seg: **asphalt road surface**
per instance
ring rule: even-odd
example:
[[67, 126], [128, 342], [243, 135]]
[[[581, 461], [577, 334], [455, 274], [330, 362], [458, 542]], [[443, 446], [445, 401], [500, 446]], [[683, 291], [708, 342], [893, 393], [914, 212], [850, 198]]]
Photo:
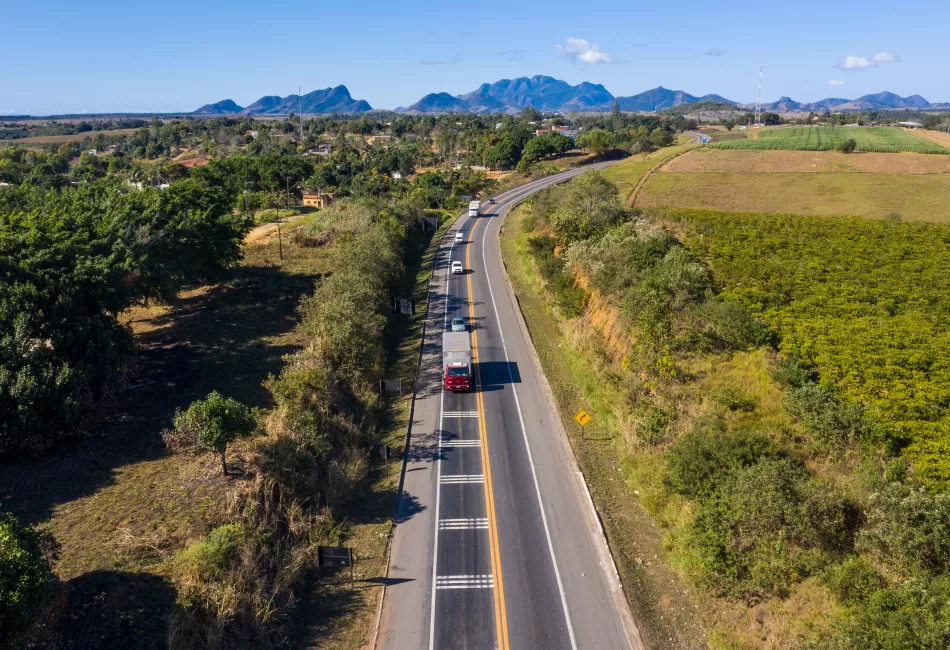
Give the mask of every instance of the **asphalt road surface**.
[[[463, 217], [450, 229], [439, 249], [431, 284], [419, 376], [416, 387], [410, 434], [377, 643], [383, 649], [532, 649], [643, 648], [594, 510], [537, 363], [515, 301], [508, 288], [497, 242], [504, 217], [512, 206], [534, 192], [582, 173], [587, 167], [539, 180], [495, 197], [496, 204], [483, 203], [480, 218]], [[465, 318], [471, 332], [476, 385], [470, 393], [446, 393], [441, 384], [441, 337], [455, 315]], [[466, 273], [454, 276], [448, 271], [452, 260], [462, 261]], [[456, 230], [465, 234], [465, 244], [453, 244]]]

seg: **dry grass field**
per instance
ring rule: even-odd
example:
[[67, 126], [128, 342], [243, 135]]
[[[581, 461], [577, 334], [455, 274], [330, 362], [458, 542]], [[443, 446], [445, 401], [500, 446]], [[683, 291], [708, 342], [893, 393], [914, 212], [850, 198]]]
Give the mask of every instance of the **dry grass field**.
[[10, 140], [0, 140], [0, 145], [18, 145], [27, 148], [31, 146], [49, 144], [55, 144], [76, 141], [81, 141], [86, 138], [94, 138], [100, 134], [107, 136], [125, 135], [126, 136], [134, 134], [137, 129], [116, 129], [114, 130], [88, 131], [86, 132], [68, 135], [35, 136]]
[[914, 134], [932, 141], [946, 147], [950, 147], [950, 134], [949, 132], [919, 129], [914, 131]]
[[950, 223], [950, 157], [911, 153], [866, 153], [844, 154], [834, 151], [724, 150], [705, 147], [671, 159], [649, 178], [636, 199], [638, 207], [675, 207], [750, 212], [789, 213], [818, 216], [854, 215], [880, 219], [898, 213], [902, 219]]
[[714, 172], [741, 173], [853, 173], [859, 172], [887, 174], [925, 174], [950, 173], [950, 157], [908, 153], [904, 154], [866, 153], [843, 154], [835, 151], [740, 151], [703, 148], [675, 158], [661, 168], [661, 172], [678, 173]]
[[818, 216], [852, 215], [879, 218], [898, 213], [905, 220], [950, 223], [950, 174], [910, 174], [904, 175], [868, 173], [747, 173], [725, 172], [691, 173], [659, 173], [652, 175], [638, 197], [638, 206], [698, 208], [744, 212], [788, 213]]

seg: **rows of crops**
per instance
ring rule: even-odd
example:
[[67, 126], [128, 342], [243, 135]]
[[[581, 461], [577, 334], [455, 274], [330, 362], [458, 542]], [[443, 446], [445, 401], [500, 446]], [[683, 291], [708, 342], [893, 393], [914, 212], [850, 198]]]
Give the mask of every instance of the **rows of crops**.
[[822, 382], [837, 389], [848, 401], [868, 407], [867, 415], [906, 441], [905, 455], [912, 461], [917, 476], [935, 489], [950, 490], [950, 280], [944, 270], [950, 267], [950, 226], [852, 218], [825, 218], [700, 210], [677, 210], [664, 215], [683, 224], [691, 237], [690, 245], [699, 259], [708, 259], [723, 290], [722, 295], [743, 304], [781, 335], [780, 350], [819, 370]]
[[718, 142], [711, 144], [711, 148], [724, 149], [786, 150], [803, 150], [814, 151], [833, 150], [842, 142], [849, 139], [855, 140], [858, 151], [890, 153], [908, 152], [921, 153], [950, 154], [950, 149], [930, 141], [897, 127], [842, 127], [813, 126], [809, 127], [793, 127], [761, 130], [756, 138]]

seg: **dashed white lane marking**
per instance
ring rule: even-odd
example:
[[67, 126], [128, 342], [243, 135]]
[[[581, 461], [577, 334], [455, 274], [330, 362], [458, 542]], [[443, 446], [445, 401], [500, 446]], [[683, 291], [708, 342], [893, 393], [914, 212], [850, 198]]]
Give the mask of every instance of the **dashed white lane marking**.
[[439, 530], [461, 530], [484, 529], [488, 529], [488, 518], [464, 518], [462, 519], [443, 519], [439, 521]]
[[474, 418], [478, 416], [478, 411], [448, 411], [443, 413], [443, 416], [447, 418]]
[[493, 588], [493, 576], [489, 574], [481, 575], [461, 575], [437, 576], [436, 589], [464, 589], [487, 588]]
[[457, 484], [480, 483], [484, 483], [484, 475], [442, 475], [440, 478], [440, 484]]
[[457, 439], [443, 438], [441, 444], [441, 448], [466, 447], [480, 447], [481, 441], [478, 439]]

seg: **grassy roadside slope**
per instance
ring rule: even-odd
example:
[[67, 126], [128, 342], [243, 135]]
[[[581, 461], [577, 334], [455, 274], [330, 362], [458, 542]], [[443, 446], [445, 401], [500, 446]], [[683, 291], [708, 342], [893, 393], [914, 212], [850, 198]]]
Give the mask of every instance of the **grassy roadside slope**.
[[[576, 349], [553, 312], [532, 259], [527, 252], [526, 237], [522, 230], [523, 210], [518, 208], [506, 218], [506, 233], [500, 243], [509, 281], [514, 290], [563, 422], [570, 433], [572, 446], [600, 516], [632, 610], [645, 643], [650, 648], [702, 648], [706, 646], [703, 632], [696, 619], [697, 605], [691, 600], [687, 588], [661, 558], [664, 554], [662, 534], [643, 507], [632, 499], [612, 436], [613, 424], [609, 422], [610, 404], [618, 396], [606, 389], [602, 376], [590, 363], [586, 351]], [[586, 427], [589, 438], [581, 439], [572, 420], [574, 413], [583, 407], [595, 416], [595, 421]]]
[[[685, 536], [688, 523], [695, 517], [695, 505], [670, 493], [664, 484], [666, 446], [642, 443], [643, 418], [630, 411], [633, 378], [616, 355], [627, 343], [612, 308], [595, 296], [582, 317], [565, 321], [551, 307], [556, 301], [542, 281], [524, 229], [525, 209], [519, 209], [509, 215], [501, 244], [507, 272], [562, 418], [600, 517], [629, 602], [647, 648], [799, 648], [803, 639], [828, 626], [830, 618], [840, 610], [825, 588], [812, 578], [794, 586], [786, 599], [771, 599], [747, 605], [699, 591], [685, 577], [695, 570]], [[767, 428], [784, 433], [790, 445], [801, 436], [795, 421], [782, 409], [782, 391], [769, 376], [773, 358], [766, 349], [745, 352], [695, 355], [676, 360], [684, 379], [654, 390], [653, 399], [662, 411], [677, 413], [661, 435], [666, 441], [687, 431], [698, 421], [721, 408], [719, 395], [740, 394], [756, 407], [751, 411], [740, 409], [725, 415], [729, 428]], [[595, 417], [582, 440], [571, 418], [582, 407]]]

